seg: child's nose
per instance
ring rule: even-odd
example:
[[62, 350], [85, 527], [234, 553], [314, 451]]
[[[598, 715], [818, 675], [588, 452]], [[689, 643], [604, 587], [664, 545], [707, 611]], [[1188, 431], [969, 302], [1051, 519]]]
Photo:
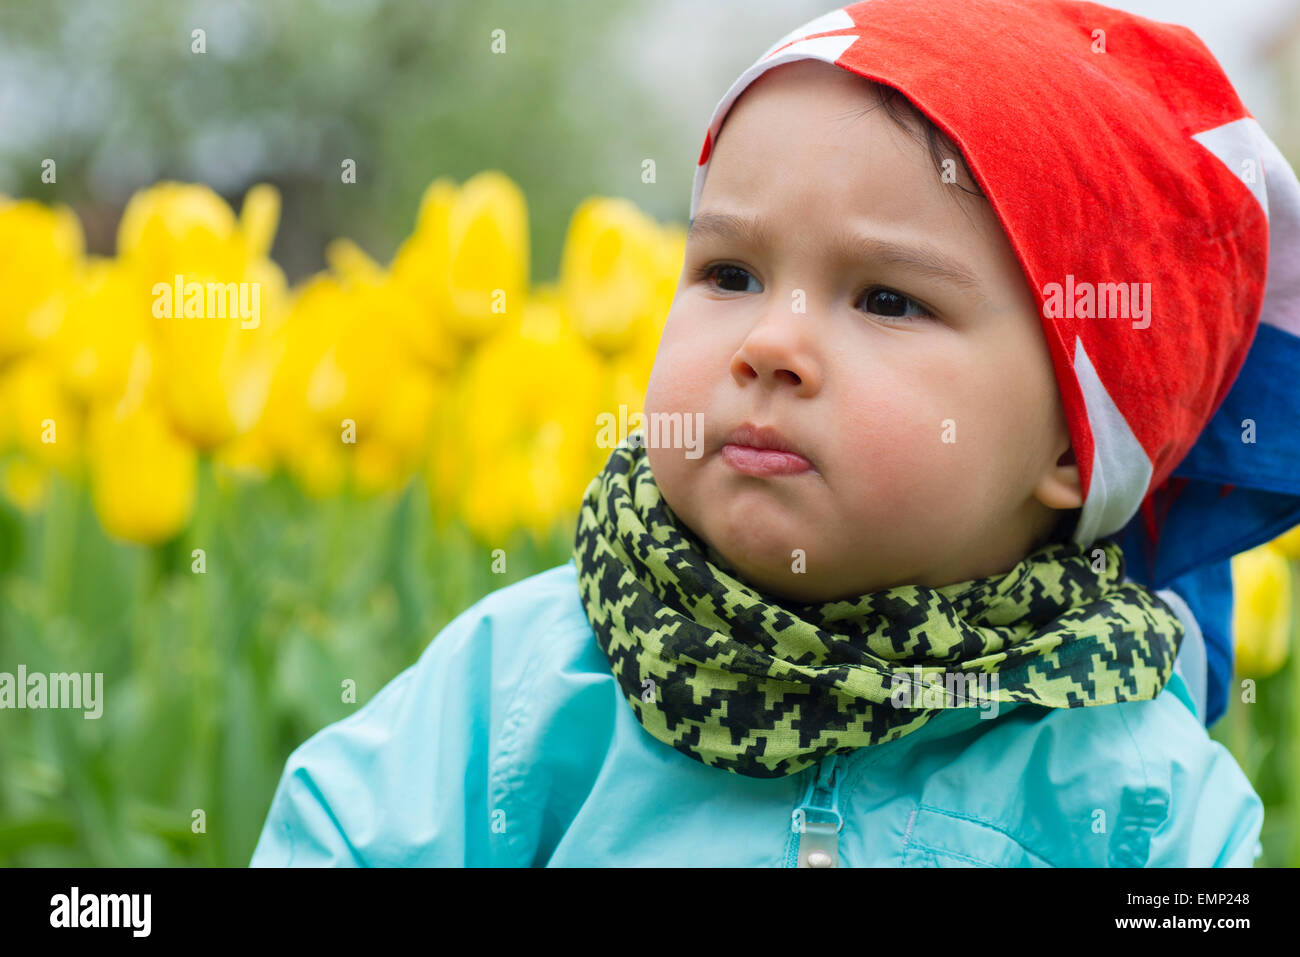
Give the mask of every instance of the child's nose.
[[807, 337], [809, 333], [803, 316], [792, 314], [784, 317], [767, 316], [751, 329], [733, 356], [731, 363], [732, 377], [742, 386], [754, 382], [772, 386], [792, 386], [801, 397], [811, 396], [821, 388], [822, 372]]

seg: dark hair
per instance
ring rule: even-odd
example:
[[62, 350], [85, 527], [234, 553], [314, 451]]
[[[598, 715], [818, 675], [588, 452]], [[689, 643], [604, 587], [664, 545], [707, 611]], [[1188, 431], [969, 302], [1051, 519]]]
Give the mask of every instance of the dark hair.
[[[952, 158], [971, 181], [975, 180], [962, 155], [950, 138], [937, 127], [934, 122], [897, 89], [875, 81], [868, 81], [875, 89], [878, 99], [878, 105], [868, 105], [854, 117], [862, 117], [876, 108], [883, 108], [888, 118], [928, 149], [937, 171], [942, 175], [944, 161]], [[955, 186], [970, 195], [986, 199], [978, 187], [972, 190], [956, 181]]]

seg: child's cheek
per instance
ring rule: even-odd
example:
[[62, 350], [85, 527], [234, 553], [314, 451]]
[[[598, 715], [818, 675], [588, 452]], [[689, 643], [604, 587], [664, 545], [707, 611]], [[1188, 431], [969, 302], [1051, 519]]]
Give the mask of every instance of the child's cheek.
[[982, 414], [969, 398], [958, 404], [924, 389], [909, 388], [900, 382], [881, 381], [881, 388], [856, 397], [836, 440], [843, 450], [841, 477], [850, 483], [849, 496], [877, 520], [887, 520], [890, 516], [928, 523], [965, 506], [967, 496], [980, 496], [979, 488], [987, 481], [987, 458], [993, 446], [981, 420]]
[[662, 350], [652, 372], [645, 394], [644, 420], [648, 424], [655, 413], [669, 414], [676, 413], [691, 415], [697, 412], [705, 413], [701, 426], [707, 442], [711, 425], [716, 425], [709, 421], [707, 405], [704, 400], [706, 395], [702, 375], [691, 363], [689, 357], [679, 358]]
[[[729, 352], [724, 355], [719, 346], [710, 346], [702, 329], [691, 333], [689, 316], [680, 312], [672, 312], [668, 319], [658, 347], [646, 390], [645, 412], [706, 412], [703, 400], [710, 386], [728, 375]], [[706, 421], [704, 427], [711, 425]]]

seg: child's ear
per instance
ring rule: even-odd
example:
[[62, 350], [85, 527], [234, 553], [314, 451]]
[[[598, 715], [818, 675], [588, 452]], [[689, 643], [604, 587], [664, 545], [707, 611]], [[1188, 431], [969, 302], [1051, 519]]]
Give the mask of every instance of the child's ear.
[[1078, 468], [1071, 445], [1067, 447], [1059, 456], [1055, 464], [1042, 475], [1034, 490], [1034, 495], [1042, 504], [1055, 509], [1074, 509], [1082, 506], [1081, 482]]

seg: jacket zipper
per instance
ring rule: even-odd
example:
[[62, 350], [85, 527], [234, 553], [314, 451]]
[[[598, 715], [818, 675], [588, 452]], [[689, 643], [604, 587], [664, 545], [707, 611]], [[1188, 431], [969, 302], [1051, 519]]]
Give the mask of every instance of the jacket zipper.
[[810, 781], [798, 807], [792, 812], [791, 821], [794, 845], [793, 864], [787, 858], [787, 866], [815, 868], [838, 867], [838, 834], [843, 825], [843, 818], [838, 807], [838, 795], [840, 776], [837, 772], [838, 754], [831, 753], [820, 762], [817, 773]]

